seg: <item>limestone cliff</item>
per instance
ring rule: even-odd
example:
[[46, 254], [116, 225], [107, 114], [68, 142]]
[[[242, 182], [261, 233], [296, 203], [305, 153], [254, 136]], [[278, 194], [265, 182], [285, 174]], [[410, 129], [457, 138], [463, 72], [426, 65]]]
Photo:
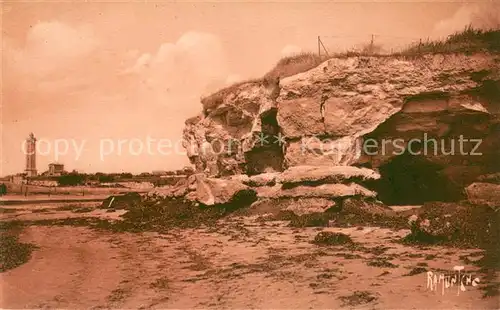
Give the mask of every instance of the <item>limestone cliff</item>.
[[[279, 80], [271, 81], [253, 81], [232, 86], [202, 100], [203, 114], [185, 121], [184, 139], [189, 158], [199, 172], [212, 176], [243, 174], [253, 175], [266, 172], [282, 171], [289, 167], [306, 165], [313, 166], [355, 165], [379, 170], [382, 177], [376, 188], [381, 197], [392, 203], [418, 202], [420, 198], [453, 199], [463, 194], [462, 188], [480, 175], [499, 171], [498, 158], [500, 147], [500, 55], [480, 53], [471, 55], [458, 54], [428, 55], [413, 58], [395, 57], [357, 57], [329, 59], [314, 69]], [[470, 139], [480, 139], [481, 143], [474, 142]], [[409, 144], [414, 152], [409, 154]], [[456, 149], [451, 153], [452, 143]], [[366, 149], [370, 139], [370, 149]]]

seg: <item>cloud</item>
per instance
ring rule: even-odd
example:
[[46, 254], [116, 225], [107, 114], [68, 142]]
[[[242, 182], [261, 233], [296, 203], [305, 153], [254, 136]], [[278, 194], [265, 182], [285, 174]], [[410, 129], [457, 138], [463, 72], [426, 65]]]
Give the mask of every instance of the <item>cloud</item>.
[[218, 37], [211, 34], [191, 31], [184, 34], [174, 43], [169, 42], [162, 44], [154, 55], [146, 53], [140, 56], [136, 61], [134, 65], [129, 71], [139, 72], [147, 69], [156, 70], [160, 69], [166, 72], [180, 74], [178, 73], [190, 71], [197, 73], [207, 77], [220, 77], [220, 72], [227, 71], [225, 54], [223, 50], [222, 45]]
[[292, 56], [298, 54], [299, 54], [302, 52], [302, 48], [298, 47], [300, 46], [292, 45], [286, 45], [281, 51], [281, 56], [284, 57]]
[[217, 36], [207, 33], [190, 31], [184, 34], [175, 42], [166, 42], [160, 45], [155, 53], [145, 53], [139, 56], [131, 66], [123, 72], [134, 76], [138, 79], [139, 92], [142, 99], [147, 98], [153, 103], [177, 105], [176, 108], [181, 109], [183, 103], [189, 102], [191, 112], [194, 108], [199, 109], [199, 98], [206, 92], [208, 88], [212, 89], [214, 82], [223, 86], [224, 80], [229, 74], [225, 53], [220, 40]]
[[28, 34], [27, 39], [27, 46], [43, 56], [50, 57], [76, 57], [85, 55], [93, 49], [95, 41], [90, 29], [86, 28], [74, 28], [57, 21], [50, 22], [40, 22], [33, 27]]
[[[6, 79], [9, 85], [4, 84], [4, 98], [8, 103], [4, 113], [9, 132], [13, 132], [11, 141], [22, 141], [26, 133], [32, 131], [41, 136], [55, 138], [78, 137], [90, 140], [85, 155], [77, 162], [65, 158], [67, 166], [92, 171], [102, 170], [111, 171], [125, 168], [137, 171], [150, 169], [154, 166], [168, 168], [187, 163], [187, 157], [181, 154], [168, 156], [134, 156], [125, 154], [102, 162], [94, 155], [99, 154], [98, 138], [127, 139], [137, 138], [143, 139], [148, 135], [177, 141], [182, 135], [184, 120], [201, 112], [200, 96], [223, 87], [226, 80], [231, 74], [220, 38], [212, 34], [199, 32], [187, 32], [174, 41], [166, 42], [147, 52], [140, 51], [141, 42], [131, 42], [123, 52], [111, 41], [99, 40], [88, 27], [73, 27], [57, 22], [38, 23], [23, 39], [27, 43], [16, 47], [9, 39], [2, 42], [10, 48]], [[22, 165], [22, 157], [16, 149], [5, 157], [14, 172]], [[60, 41], [53, 37], [60, 36]]]
[[25, 119], [64, 110], [66, 106], [74, 106], [79, 99], [81, 92], [86, 90], [96, 92], [96, 86], [104, 85], [100, 82], [105, 79], [102, 68], [98, 65], [94, 65], [100, 43], [89, 26], [72, 26], [68, 24], [53, 20], [34, 23], [22, 37], [10, 37], [8, 32], [2, 43], [4, 84], [2, 88], [4, 101], [4, 122]]
[[23, 75], [27, 75], [38, 77], [43, 77], [55, 73], [59, 73], [63, 69], [67, 69], [75, 62], [87, 56], [95, 50], [98, 44], [98, 41], [89, 27], [73, 27], [58, 21], [50, 21], [46, 22], [40, 22], [36, 24], [28, 31], [24, 46], [16, 48], [8, 46], [7, 51], [8, 61], [14, 70]]

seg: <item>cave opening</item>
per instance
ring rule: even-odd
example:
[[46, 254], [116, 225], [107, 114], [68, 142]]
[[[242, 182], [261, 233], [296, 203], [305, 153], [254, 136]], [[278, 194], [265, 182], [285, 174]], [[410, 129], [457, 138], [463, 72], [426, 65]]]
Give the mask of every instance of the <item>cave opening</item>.
[[428, 161], [425, 157], [412, 155], [405, 153], [394, 158], [387, 163], [379, 167], [381, 177], [375, 186], [381, 201], [388, 205], [420, 205], [427, 202], [434, 201], [448, 202], [462, 200], [464, 195], [462, 188], [442, 173], [442, 166]]
[[254, 175], [267, 172], [279, 172], [283, 171], [284, 160], [284, 156], [282, 144], [279, 140], [280, 128], [277, 119], [277, 109], [273, 108], [261, 115], [261, 130], [262, 136], [266, 138], [256, 142], [256, 146], [250, 151], [245, 153], [245, 158], [247, 165], [247, 175]]

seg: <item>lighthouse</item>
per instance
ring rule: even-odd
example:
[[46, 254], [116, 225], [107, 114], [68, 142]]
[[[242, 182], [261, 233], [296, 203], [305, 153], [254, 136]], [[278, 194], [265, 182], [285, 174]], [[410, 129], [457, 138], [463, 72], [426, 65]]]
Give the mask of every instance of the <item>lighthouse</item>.
[[36, 162], [36, 141], [37, 141], [33, 133], [30, 133], [29, 137], [26, 140], [25, 145], [26, 161], [26, 165], [25, 172], [27, 177], [33, 177], [37, 175]]

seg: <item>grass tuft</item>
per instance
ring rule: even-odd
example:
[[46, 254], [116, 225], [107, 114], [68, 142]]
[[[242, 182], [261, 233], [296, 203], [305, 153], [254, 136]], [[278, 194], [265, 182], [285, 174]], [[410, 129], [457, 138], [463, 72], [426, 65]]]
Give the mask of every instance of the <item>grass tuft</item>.
[[298, 74], [312, 69], [316, 67], [326, 59], [310, 52], [305, 52], [296, 55], [284, 57], [278, 61], [274, 68], [265, 75], [265, 78], [283, 78]]
[[352, 240], [349, 236], [342, 233], [326, 232], [319, 232], [315, 237], [313, 241], [314, 244], [321, 245], [338, 245], [353, 244]]
[[347, 296], [342, 296], [338, 298], [343, 302], [343, 306], [357, 306], [369, 303], [374, 301], [378, 298], [370, 292], [368, 291], [356, 291], [352, 294]]
[[404, 55], [432, 54], [443, 53], [462, 53], [491, 52], [500, 52], [500, 30], [488, 30], [476, 29], [469, 25], [463, 30], [450, 35], [446, 40], [437, 40], [414, 44], [399, 54]]

